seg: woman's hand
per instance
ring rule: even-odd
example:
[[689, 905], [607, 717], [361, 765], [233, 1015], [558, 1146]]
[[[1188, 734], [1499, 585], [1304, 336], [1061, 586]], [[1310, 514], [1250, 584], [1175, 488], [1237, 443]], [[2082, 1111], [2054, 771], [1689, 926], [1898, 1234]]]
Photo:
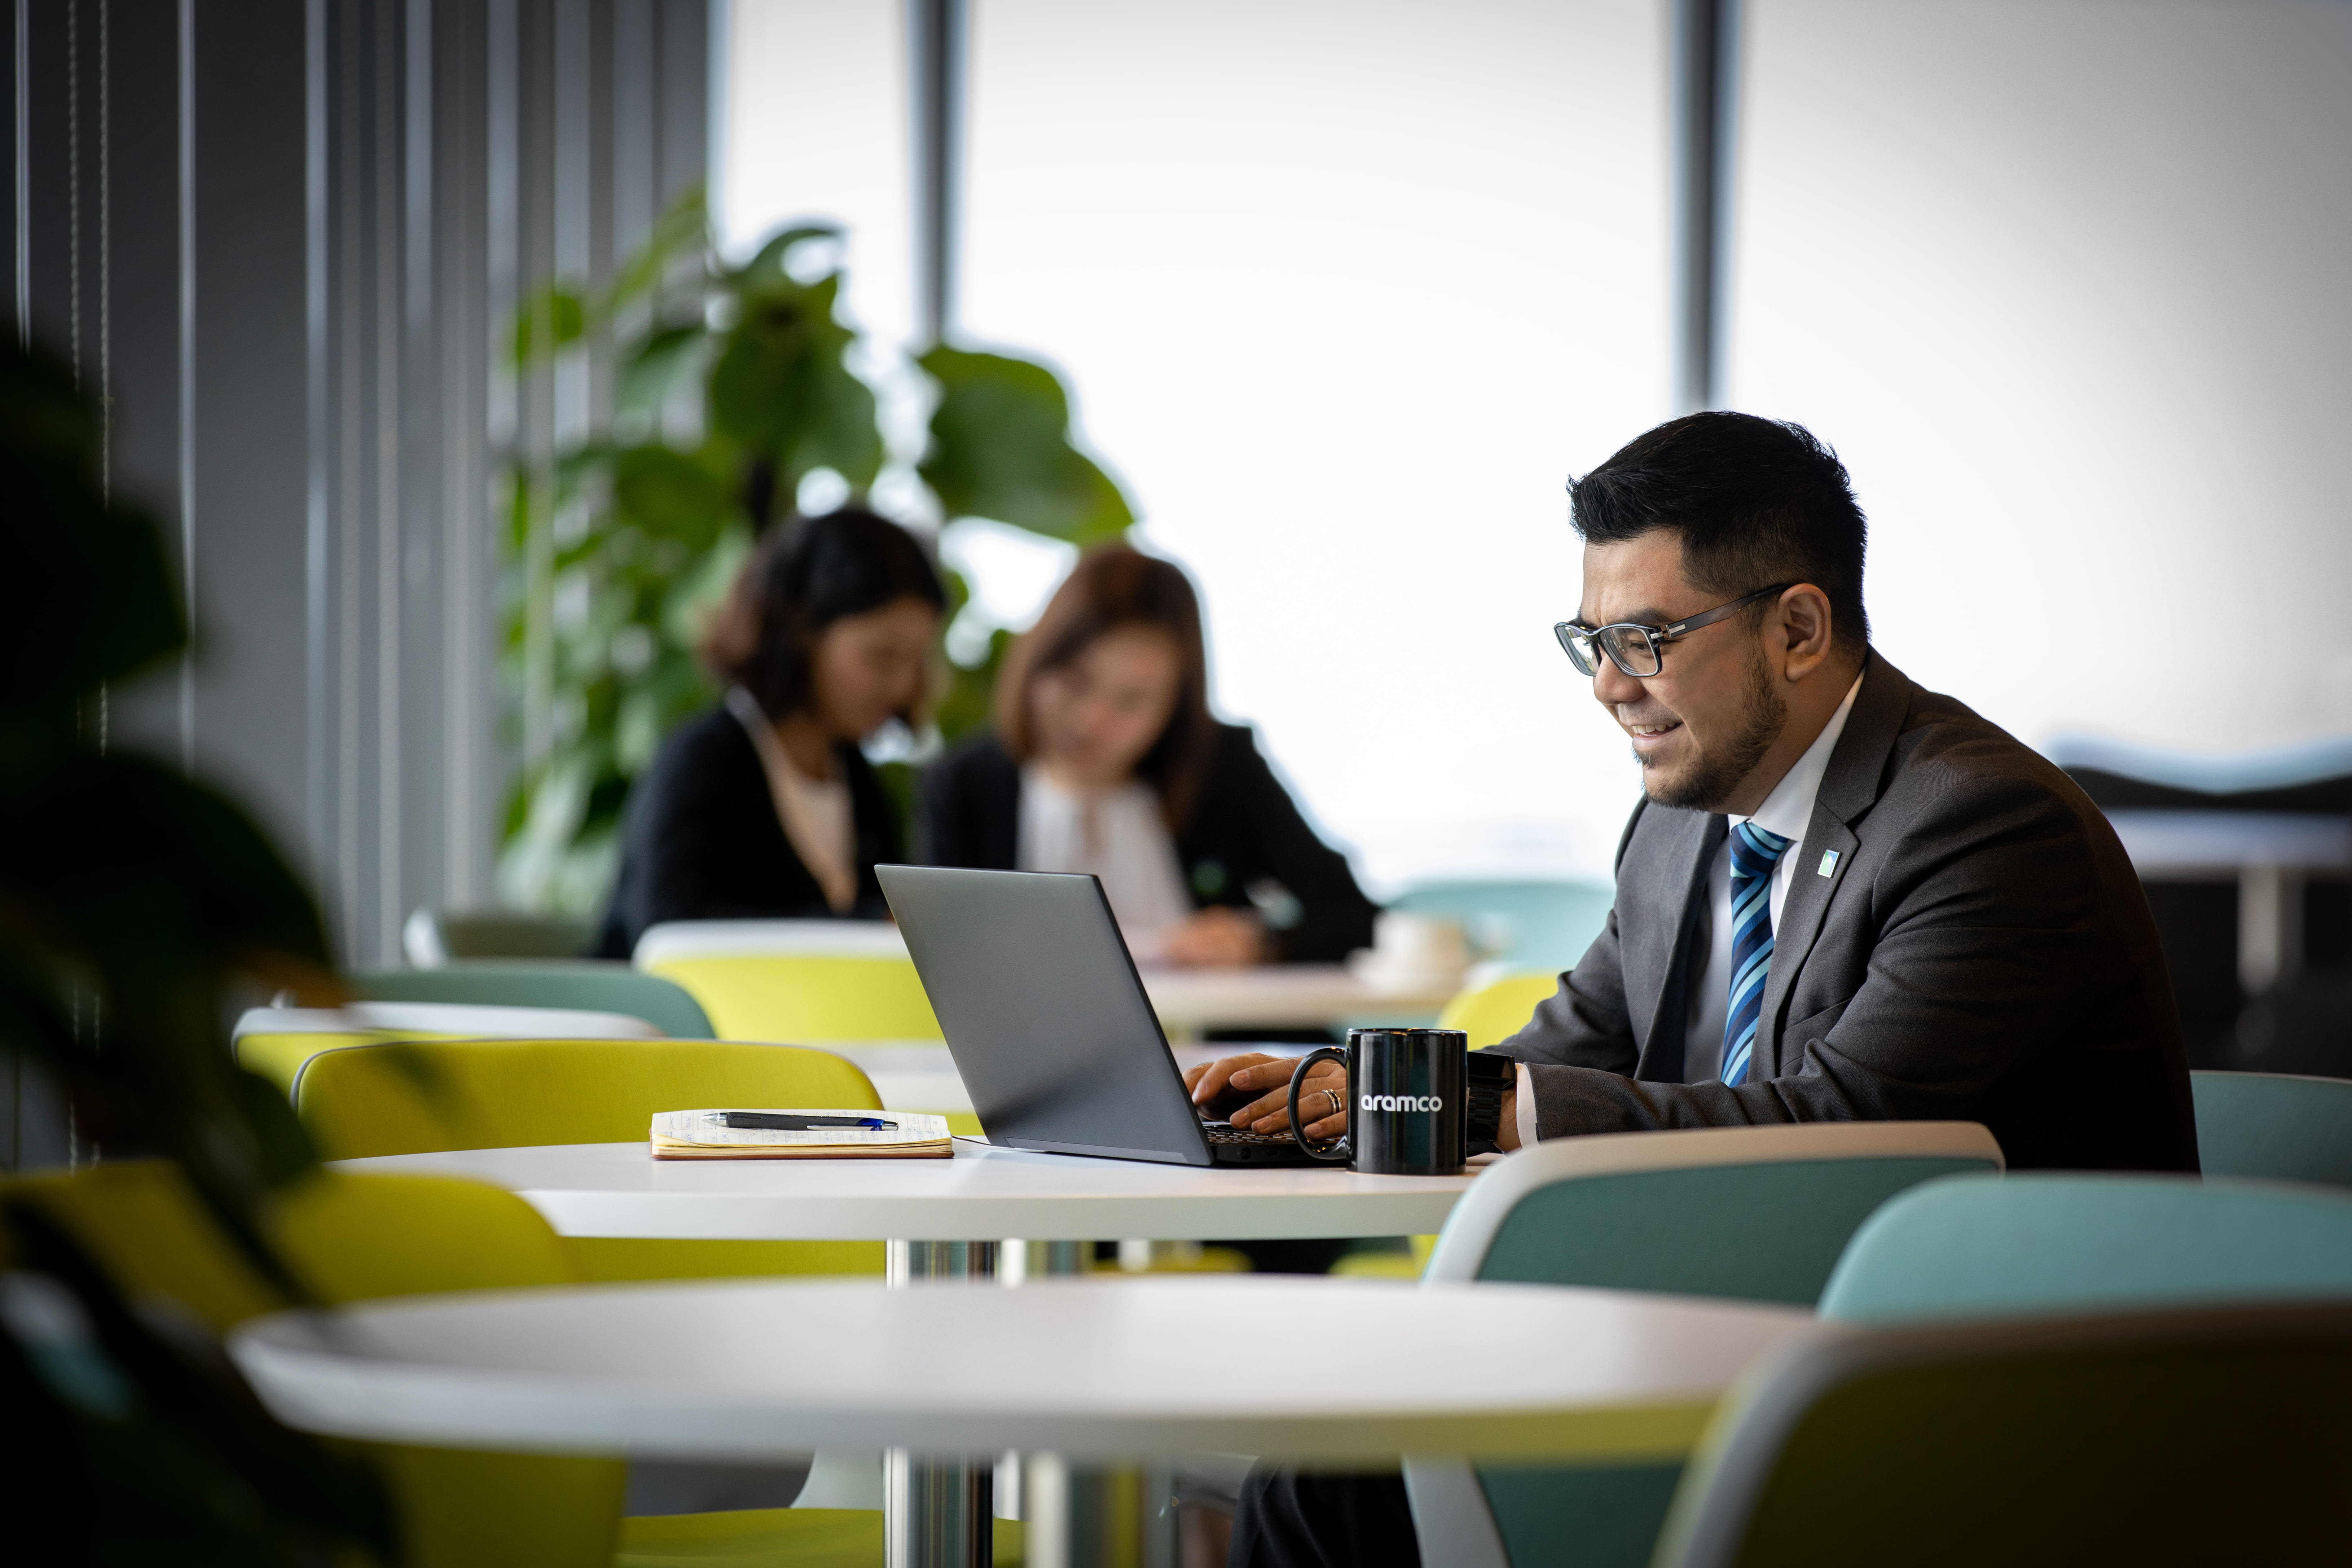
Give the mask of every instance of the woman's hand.
[[[1229, 1116], [1230, 1125], [1263, 1134], [1279, 1133], [1288, 1128], [1287, 1089], [1297, 1058], [1247, 1053], [1188, 1069], [1184, 1079], [1196, 1106], [1210, 1106], [1227, 1094], [1243, 1093], [1255, 1096]], [[1348, 1080], [1339, 1063], [1325, 1059], [1313, 1065], [1301, 1087], [1300, 1109], [1308, 1139], [1319, 1142], [1338, 1138], [1346, 1132]]]
[[1168, 962], [1182, 966], [1212, 968], [1245, 967], [1267, 962], [1271, 955], [1271, 943], [1259, 916], [1219, 905], [1200, 910], [1165, 934], [1163, 953]]

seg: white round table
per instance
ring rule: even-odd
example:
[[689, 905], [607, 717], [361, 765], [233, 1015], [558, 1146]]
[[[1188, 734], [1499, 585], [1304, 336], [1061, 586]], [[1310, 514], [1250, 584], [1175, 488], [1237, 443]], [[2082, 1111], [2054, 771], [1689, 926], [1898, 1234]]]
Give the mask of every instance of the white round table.
[[643, 1142], [470, 1150], [338, 1161], [332, 1168], [349, 1173], [461, 1174], [510, 1189], [532, 1205], [561, 1235], [587, 1237], [732, 1239], [853, 1239], [920, 1237], [934, 1241], [1049, 1240], [1342, 1237], [1427, 1234], [1436, 1232], [1473, 1178], [1360, 1175], [1342, 1167], [1196, 1167], [1002, 1149], [958, 1138], [952, 1160], [655, 1161]]
[[[757, 1459], [826, 1446], [895, 1447], [943, 1457], [1031, 1448], [1113, 1461], [1215, 1450], [1335, 1464], [1386, 1462], [1410, 1451], [1492, 1459], [1629, 1459], [1685, 1453], [1724, 1388], [1754, 1360], [1830, 1328], [1800, 1309], [1602, 1290], [1273, 1277], [1160, 1278], [1109, 1282], [1044, 1281], [1016, 1289], [945, 1281], [897, 1291], [853, 1282], [721, 1281], [479, 1293], [364, 1305], [336, 1313], [284, 1312], [249, 1322], [231, 1336], [234, 1357], [279, 1418], [306, 1430], [382, 1441], [557, 1452]], [[1259, 1335], [1290, 1334], [1301, 1353], [1268, 1353]]]

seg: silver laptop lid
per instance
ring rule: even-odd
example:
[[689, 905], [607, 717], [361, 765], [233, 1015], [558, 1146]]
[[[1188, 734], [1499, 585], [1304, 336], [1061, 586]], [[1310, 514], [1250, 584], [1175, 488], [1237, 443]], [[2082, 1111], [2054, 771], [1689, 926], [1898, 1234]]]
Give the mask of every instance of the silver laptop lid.
[[1196, 1112], [1097, 880], [1092, 876], [885, 865], [877, 873], [990, 1142], [1013, 1147], [1202, 1165], [1213, 1163]]

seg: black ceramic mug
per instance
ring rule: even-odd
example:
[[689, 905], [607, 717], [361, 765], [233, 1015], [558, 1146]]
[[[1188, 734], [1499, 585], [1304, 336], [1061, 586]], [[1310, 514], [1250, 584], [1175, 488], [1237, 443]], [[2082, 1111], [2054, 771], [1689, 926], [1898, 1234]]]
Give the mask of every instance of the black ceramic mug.
[[[1467, 1155], [1468, 1053], [1466, 1034], [1454, 1029], [1350, 1029], [1346, 1047], [1319, 1047], [1298, 1059], [1290, 1080], [1287, 1110], [1300, 1147], [1315, 1159], [1347, 1163], [1360, 1173], [1419, 1175], [1455, 1174], [1463, 1169]], [[1310, 1067], [1325, 1059], [1342, 1061], [1349, 1076], [1348, 1132], [1334, 1143], [1319, 1147], [1304, 1137], [1299, 1096]]]

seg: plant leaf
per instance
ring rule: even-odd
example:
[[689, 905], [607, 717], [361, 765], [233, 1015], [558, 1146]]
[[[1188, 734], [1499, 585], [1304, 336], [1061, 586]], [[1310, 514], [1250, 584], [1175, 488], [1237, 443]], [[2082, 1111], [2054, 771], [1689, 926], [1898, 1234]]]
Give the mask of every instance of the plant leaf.
[[509, 352], [512, 363], [520, 368], [580, 340], [586, 331], [588, 310], [584, 298], [578, 289], [552, 282], [532, 291], [517, 311]]
[[918, 471], [939, 497], [948, 517], [983, 517], [1082, 544], [1116, 537], [1133, 522], [1133, 513], [1113, 480], [1069, 443], [1067, 399], [1057, 379], [1044, 366], [1024, 360], [939, 346], [923, 354], [918, 363], [940, 384], [940, 398], [930, 423], [931, 447]]

